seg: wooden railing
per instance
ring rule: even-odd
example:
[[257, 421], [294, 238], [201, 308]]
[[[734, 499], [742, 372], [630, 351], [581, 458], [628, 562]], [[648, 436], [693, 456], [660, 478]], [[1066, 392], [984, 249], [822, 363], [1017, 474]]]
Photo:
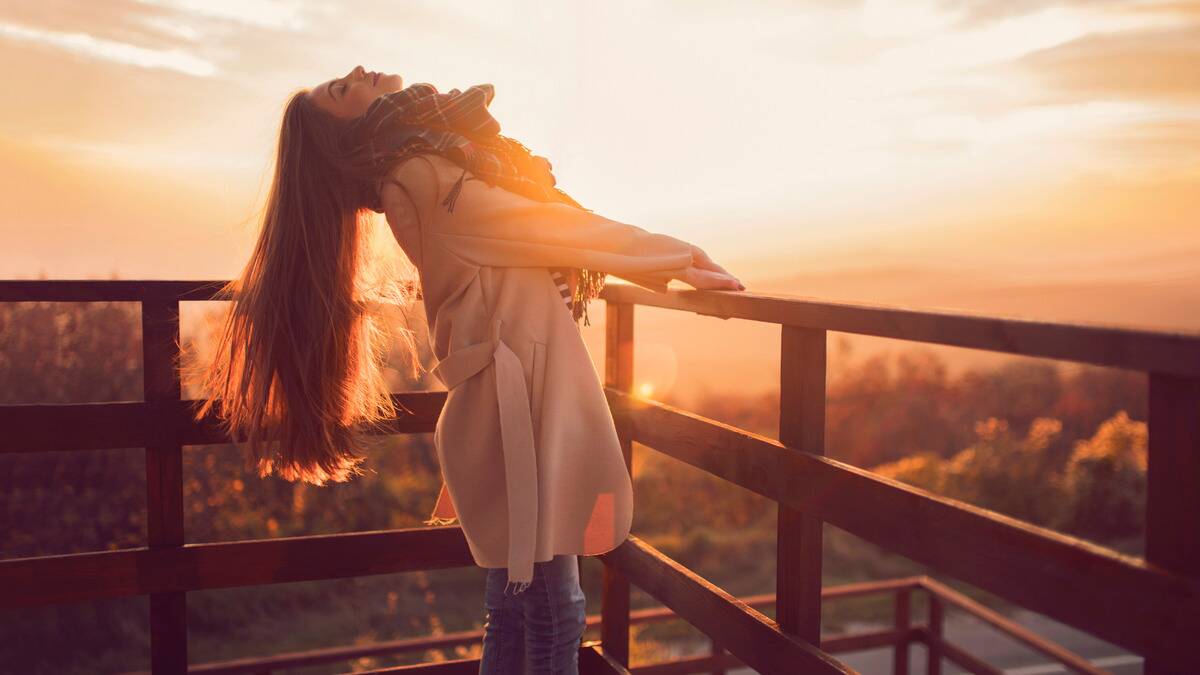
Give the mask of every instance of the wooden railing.
[[[602, 556], [605, 563], [603, 642], [606, 651], [627, 664], [627, 613], [629, 584], [634, 582], [761, 672], [785, 672], [802, 662], [801, 672], [833, 671], [839, 664], [823, 663], [811, 646], [820, 643], [821, 525], [825, 521], [875, 544], [1142, 655], [1149, 674], [1200, 672], [1200, 662], [1190, 642], [1200, 629], [1200, 359], [1200, 336], [1095, 325], [1072, 325], [953, 312], [925, 311], [763, 294], [686, 291], [658, 293], [626, 284], [606, 287], [607, 315], [606, 388], [624, 443], [635, 441], [778, 502], [777, 624], [635, 539]], [[1145, 560], [901, 483], [824, 456], [826, 337], [829, 330], [1141, 370], [1149, 373], [1149, 457]], [[634, 305], [689, 311], [703, 315], [781, 324], [779, 441], [754, 434], [657, 402], [631, 396]]]
[[[599, 558], [604, 566], [599, 642], [582, 645], [583, 672], [623, 672], [629, 661], [630, 588], [633, 583], [714, 640], [720, 653], [763, 673], [854, 672], [829, 652], [893, 645], [896, 673], [907, 672], [907, 645], [919, 640], [930, 648], [929, 673], [938, 673], [943, 656], [976, 673], [997, 671], [941, 638], [942, 607], [949, 602], [966, 609], [1078, 672], [1099, 672], [1086, 661], [1015, 626], [930, 579], [919, 582], [931, 595], [929, 623], [921, 627], [908, 624], [908, 592], [897, 593], [897, 628], [871, 636], [820, 638], [821, 580], [822, 523], [829, 522], [865, 540], [1142, 655], [1148, 675], [1200, 672], [1200, 664], [1190, 643], [1200, 623], [1200, 335], [924, 311], [761, 294], [690, 291], [655, 292], [614, 282], [600, 296], [607, 302], [606, 391], [629, 464], [634, 440], [773, 500], [779, 504], [776, 616], [774, 620], [662, 554], [637, 536]], [[1145, 560], [894, 481], [824, 456], [826, 332], [840, 331], [1148, 371], [1150, 440]], [[149, 594], [153, 673], [187, 673], [185, 598], [190, 591], [473, 565], [460, 527], [447, 526], [219, 543], [186, 543], [183, 530], [182, 446], [227, 442], [211, 419], [193, 424], [178, 381], [179, 302], [212, 299], [221, 282], [171, 281], [0, 281], [0, 301], [132, 301], [142, 303], [146, 401], [60, 405], [0, 405], [0, 453], [146, 447], [148, 547], [0, 561], [0, 607], [13, 608]], [[779, 441], [632, 395], [633, 310], [639, 304], [781, 325]], [[412, 414], [393, 420], [388, 433], [431, 432], [445, 398], [445, 391], [393, 395]], [[471, 673], [476, 659], [391, 670]], [[664, 664], [645, 667], [646, 672], [690, 672]]]
[[[939, 659], [944, 658], [973, 673], [998, 675], [1002, 672], [942, 637], [944, 607], [954, 607], [987, 624], [1013, 640], [1075, 672], [1097, 674], [1106, 672], [1086, 660], [926, 575], [877, 581], [862, 582], [824, 588], [820, 596], [826, 602], [873, 595], [891, 595], [894, 611], [894, 623], [889, 629], [823, 636], [820, 647], [824, 651], [833, 654], [885, 647], [893, 649], [893, 673], [908, 673], [909, 646], [920, 642], [934, 658], [927, 660], [927, 673], [940, 673]], [[485, 631], [478, 629], [367, 644], [311, 650], [192, 665], [189, 673], [209, 675], [269, 675], [279, 670], [341, 662], [364, 658], [390, 656], [480, 644]], [[710, 638], [709, 654], [643, 664], [629, 669], [633, 675], [681, 675], [695, 673], [724, 673], [729, 669], [745, 667], [745, 663]], [[679, 619], [668, 606], [631, 610], [629, 618], [630, 625]], [[910, 610], [913, 591], [927, 594], [928, 616], [924, 623], [913, 623]], [[775, 606], [775, 594], [768, 593], [739, 598], [746, 605], [760, 610]], [[478, 659], [459, 659], [468, 672], [477, 672]], [[585, 621], [589, 629], [601, 625], [600, 614], [590, 614]], [[594, 651], [603, 646], [599, 641], [585, 640], [582, 649]], [[128, 671], [120, 675], [147, 675], [147, 671]]]

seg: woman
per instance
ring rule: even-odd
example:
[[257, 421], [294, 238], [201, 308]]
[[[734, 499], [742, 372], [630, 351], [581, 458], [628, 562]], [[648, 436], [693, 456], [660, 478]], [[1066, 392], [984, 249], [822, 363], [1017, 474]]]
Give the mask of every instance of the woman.
[[[661, 293], [673, 277], [702, 290], [744, 290], [744, 286], [694, 244], [592, 214], [555, 186], [550, 163], [500, 132], [487, 109], [494, 92], [489, 84], [442, 93], [426, 83], [404, 87], [398, 75], [367, 72], [360, 65], [346, 75], [294, 94], [284, 113], [275, 175], [257, 248], [242, 275], [228, 289], [235, 301], [214, 364], [207, 373], [201, 417], [218, 400], [228, 433], [247, 439], [262, 476], [276, 469], [283, 478], [321, 484], [360, 474], [356, 427], [394, 416], [383, 381], [380, 336], [361, 278], [370, 255], [364, 252], [365, 217], [383, 212], [396, 240], [416, 268], [439, 378], [449, 390], [433, 436], [444, 482], [429, 525], [459, 521], [476, 564], [487, 569], [485, 596], [487, 615], [481, 673], [577, 672], [577, 650], [586, 624], [577, 556], [603, 554], [626, 540], [632, 515], [632, 488], [607, 401], [577, 326], [608, 273]], [[264, 437], [268, 427], [279, 443], [271, 447]], [[413, 302], [412, 290], [390, 295]]]

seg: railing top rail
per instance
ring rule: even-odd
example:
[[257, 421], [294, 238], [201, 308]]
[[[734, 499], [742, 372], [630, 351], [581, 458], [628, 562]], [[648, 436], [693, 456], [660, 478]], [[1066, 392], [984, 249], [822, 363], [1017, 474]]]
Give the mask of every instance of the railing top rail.
[[0, 283], [0, 302], [44, 301], [59, 302], [80, 302], [166, 300], [199, 301], [219, 299], [215, 297], [227, 280], [146, 280], [40, 279], [23, 280], [3, 279]]
[[[142, 280], [44, 279], [26, 280], [0, 279], [0, 302], [98, 302], [193, 301], [226, 300], [221, 291], [229, 280]], [[417, 298], [421, 297], [418, 289]]]
[[[619, 282], [606, 285], [600, 297], [608, 302], [634, 304], [686, 311], [723, 318], [734, 318], [1029, 356], [1188, 376], [1200, 376], [1200, 332], [1175, 331], [1087, 322], [1053, 322], [1013, 316], [990, 315], [942, 308], [917, 308], [821, 299], [772, 293], [675, 290], [659, 293], [631, 284]], [[0, 280], [0, 302], [25, 301], [129, 301], [162, 300], [200, 301], [216, 299], [225, 280]]]
[[1175, 331], [1081, 322], [1056, 322], [1009, 316], [1000, 316], [938, 308], [921, 309], [856, 302], [834, 301], [780, 294], [719, 291], [671, 290], [661, 294], [629, 283], [608, 284], [599, 296], [606, 301], [686, 311], [721, 318], [732, 318], [1014, 354], [1098, 365], [1188, 376], [1200, 376], [1200, 332]]

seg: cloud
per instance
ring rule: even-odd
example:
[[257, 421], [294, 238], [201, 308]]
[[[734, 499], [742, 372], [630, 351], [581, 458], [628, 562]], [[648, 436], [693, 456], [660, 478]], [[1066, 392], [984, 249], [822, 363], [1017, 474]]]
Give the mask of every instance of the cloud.
[[1126, 6], [1135, 4], [1129, 0], [940, 0], [939, 5], [942, 10], [957, 15], [960, 27], [973, 26], [1033, 13], [1053, 8], [1072, 7], [1093, 9]]
[[340, 15], [339, 7], [300, 0], [109, 0], [103, 3], [49, 0], [38, 3], [21, 3], [5, 8], [0, 18], [0, 40], [48, 47], [90, 58], [144, 68], [157, 68], [205, 78], [222, 72], [220, 64], [241, 62], [243, 53], [267, 47], [290, 46], [298, 51], [306, 42], [301, 36], [311, 31], [314, 24], [326, 24]]
[[1028, 77], [1041, 84], [1043, 101], [1058, 103], [1075, 101], [1124, 100], [1184, 103], [1200, 101], [1200, 23], [1179, 28], [1088, 35], [1059, 46], [1034, 52], [1016, 60], [1015, 66]]
[[85, 56], [145, 68], [159, 68], [199, 77], [213, 76], [218, 70], [217, 66], [209, 61], [178, 49], [165, 50], [143, 47], [127, 43], [95, 37], [87, 33], [52, 31], [8, 23], [0, 23], [0, 37], [11, 40], [42, 44]]
[[65, 0], [50, 0], [37, 3], [12, 3], [4, 9], [0, 21], [33, 29], [54, 33], [84, 33], [98, 39], [130, 44], [149, 49], [167, 50], [181, 47], [180, 40], [191, 41], [190, 35], [198, 38], [212, 35], [213, 29], [212, 22], [200, 23], [182, 15], [178, 10], [144, 5], [134, 0], [108, 0], [104, 2], [73, 2]]
[[1129, 168], [1145, 173], [1200, 176], [1200, 136], [1200, 117], [1163, 117], [1139, 121], [1083, 136], [1080, 140], [1091, 144], [1091, 153], [1104, 165]]
[[170, 8], [186, 14], [236, 22], [243, 25], [269, 29], [297, 31], [305, 29], [308, 25], [304, 3], [295, 1], [275, 0], [138, 0], [145, 5]]

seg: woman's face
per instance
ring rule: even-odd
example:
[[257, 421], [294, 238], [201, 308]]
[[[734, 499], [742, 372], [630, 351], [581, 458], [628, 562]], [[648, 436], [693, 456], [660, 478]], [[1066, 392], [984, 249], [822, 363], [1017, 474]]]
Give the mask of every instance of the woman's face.
[[361, 116], [378, 96], [401, 90], [404, 81], [399, 75], [365, 71], [360, 64], [343, 77], [323, 82], [312, 89], [308, 95], [317, 106], [337, 117], [347, 119]]

